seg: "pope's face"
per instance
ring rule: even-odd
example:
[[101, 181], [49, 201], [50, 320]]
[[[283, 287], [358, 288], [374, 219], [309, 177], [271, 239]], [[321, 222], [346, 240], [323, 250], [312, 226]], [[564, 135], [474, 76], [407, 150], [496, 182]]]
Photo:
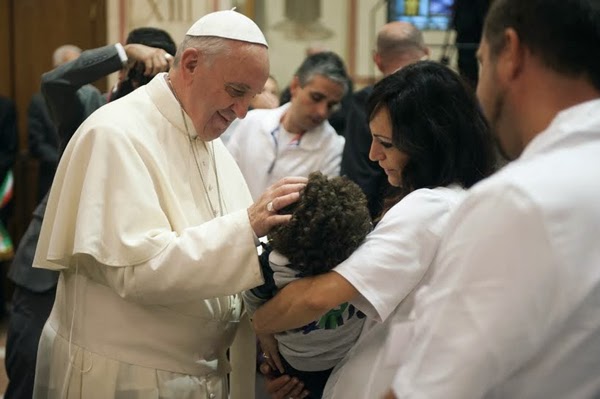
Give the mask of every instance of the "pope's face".
[[250, 100], [257, 94], [261, 92], [269, 73], [269, 64], [267, 50], [264, 46], [231, 41], [231, 52], [214, 56], [208, 61], [200, 59], [196, 68], [194, 69], [186, 111], [192, 120], [197, 134], [203, 140], [208, 141], [218, 138], [236, 118], [244, 118], [248, 110]]

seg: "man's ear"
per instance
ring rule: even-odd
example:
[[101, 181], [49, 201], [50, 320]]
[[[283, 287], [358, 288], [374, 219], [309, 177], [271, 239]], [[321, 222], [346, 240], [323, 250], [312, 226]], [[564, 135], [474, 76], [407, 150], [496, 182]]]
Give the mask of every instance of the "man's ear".
[[290, 84], [290, 93], [292, 98], [295, 97], [295, 96], [297, 92], [301, 87], [301, 85], [298, 76], [294, 76]]
[[198, 49], [192, 48], [188, 48], [183, 51], [180, 59], [181, 69], [185, 77], [192, 76], [195, 70], [198, 66], [200, 62], [200, 53]]
[[376, 51], [374, 51], [372, 57], [373, 57], [373, 61], [379, 70], [383, 72], [383, 66], [381, 54]]
[[424, 54], [420, 59], [420, 61], [429, 60], [430, 56], [431, 56], [431, 52], [429, 47], [425, 47], [423, 50]]
[[519, 78], [523, 70], [525, 61], [526, 49], [523, 45], [516, 31], [511, 28], [507, 28], [504, 33], [504, 48], [499, 52], [497, 65], [498, 77], [501, 81], [507, 83]]

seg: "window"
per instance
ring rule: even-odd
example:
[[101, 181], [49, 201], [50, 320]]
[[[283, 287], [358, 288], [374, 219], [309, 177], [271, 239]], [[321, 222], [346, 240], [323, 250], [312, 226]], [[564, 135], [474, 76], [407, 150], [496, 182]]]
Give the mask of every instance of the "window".
[[388, 21], [405, 21], [410, 22], [422, 30], [447, 30], [452, 16], [452, 11], [454, 0], [389, 0], [388, 7]]

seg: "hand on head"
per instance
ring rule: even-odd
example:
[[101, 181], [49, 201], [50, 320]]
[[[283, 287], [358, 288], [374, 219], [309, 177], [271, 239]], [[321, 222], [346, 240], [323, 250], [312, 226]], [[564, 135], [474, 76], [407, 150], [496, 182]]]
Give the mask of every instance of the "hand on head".
[[172, 65], [174, 59], [171, 54], [160, 48], [151, 47], [140, 44], [126, 44], [124, 48], [128, 58], [128, 63], [130, 67], [137, 63], [142, 63], [144, 66], [144, 76], [153, 76], [160, 72], [167, 72]]
[[253, 204], [248, 209], [248, 214], [251, 226], [256, 235], [260, 237], [265, 235], [274, 227], [290, 220], [291, 215], [279, 215], [277, 211], [297, 201], [300, 195], [299, 193], [305, 186], [308, 179], [303, 177], [287, 177], [282, 179], [267, 189], [263, 195]]

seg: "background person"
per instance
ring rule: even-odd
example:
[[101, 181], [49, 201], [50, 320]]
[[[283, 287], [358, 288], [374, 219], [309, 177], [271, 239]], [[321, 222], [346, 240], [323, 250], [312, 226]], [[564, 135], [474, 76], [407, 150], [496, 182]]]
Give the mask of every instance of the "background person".
[[274, 77], [270, 75], [267, 80], [263, 88], [262, 92], [253, 98], [250, 103], [250, 109], [271, 109], [279, 107], [279, 87], [277, 82]]
[[243, 174], [253, 198], [257, 199], [267, 187], [285, 176], [307, 176], [314, 171], [319, 171], [329, 176], [338, 176], [340, 172], [340, 162], [345, 139], [338, 135], [326, 119], [339, 104], [348, 87], [348, 78], [342, 59], [333, 52], [320, 52], [305, 59], [296, 72], [291, 84], [292, 100], [276, 109], [252, 110], [247, 117], [234, 126], [227, 147]]
[[[48, 191], [51, 185], [58, 162], [59, 154], [59, 137], [54, 124], [52, 120], [45, 100], [41, 92], [33, 94], [28, 109], [28, 117], [27, 121], [28, 133], [28, 146], [29, 152], [33, 157], [39, 161], [37, 194], [38, 201], [41, 201]], [[81, 49], [73, 45], [64, 45], [57, 48], [53, 54], [53, 67], [55, 68], [61, 65], [77, 58], [81, 53]]]

